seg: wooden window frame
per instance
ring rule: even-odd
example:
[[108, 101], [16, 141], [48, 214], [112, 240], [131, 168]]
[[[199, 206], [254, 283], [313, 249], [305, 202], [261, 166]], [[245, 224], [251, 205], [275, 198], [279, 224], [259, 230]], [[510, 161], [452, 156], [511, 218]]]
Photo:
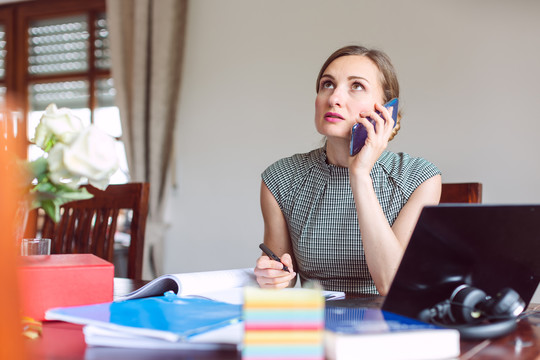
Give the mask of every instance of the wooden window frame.
[[[106, 13], [106, 5], [105, 0], [82, 1], [78, 0], [48, 0], [46, 1], [31, 1], [9, 4], [0, 6], [0, 21], [6, 24], [6, 49], [7, 53], [5, 66], [6, 74], [4, 81], [0, 81], [1, 84], [6, 86], [6, 97], [9, 101], [9, 106], [14, 107], [23, 114], [21, 128], [18, 135], [21, 153], [26, 158], [26, 150], [29, 144], [27, 137], [27, 115], [30, 109], [28, 88], [31, 83], [79, 80], [89, 81], [89, 96], [88, 107], [90, 111], [90, 121], [94, 123], [94, 112], [97, 106], [95, 86], [97, 80], [111, 77], [111, 71], [106, 69], [96, 69], [95, 62], [96, 19], [100, 13]], [[89, 36], [88, 61], [89, 66], [87, 71], [66, 74], [34, 75], [28, 73], [28, 27], [32, 21], [81, 14], [88, 14], [89, 18], [88, 25]]]

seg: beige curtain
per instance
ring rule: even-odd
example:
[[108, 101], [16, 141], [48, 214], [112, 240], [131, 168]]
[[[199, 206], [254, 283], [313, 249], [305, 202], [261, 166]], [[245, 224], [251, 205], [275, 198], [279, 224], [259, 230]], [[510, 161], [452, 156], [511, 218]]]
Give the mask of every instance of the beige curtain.
[[107, 0], [107, 17], [109, 30], [113, 80], [116, 91], [116, 102], [120, 110], [123, 134], [131, 180], [135, 182], [146, 181], [150, 183], [149, 213], [145, 241], [145, 250], [143, 272], [143, 279], [150, 279], [163, 273], [162, 267], [163, 239], [166, 228], [164, 221], [164, 201], [171, 186], [171, 168], [173, 156], [174, 130], [179, 110], [178, 110], [187, 5], [187, 0]]

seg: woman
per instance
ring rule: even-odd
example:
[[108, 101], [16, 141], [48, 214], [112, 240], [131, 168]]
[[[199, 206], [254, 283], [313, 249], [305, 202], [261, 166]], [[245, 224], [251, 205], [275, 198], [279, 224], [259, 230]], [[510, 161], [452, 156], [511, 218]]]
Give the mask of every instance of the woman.
[[[264, 243], [279, 256], [290, 272], [282, 271], [283, 265], [265, 255], [258, 258], [255, 271], [260, 287], [280, 288], [295, 285], [297, 270], [301, 280], [318, 280], [327, 290], [386, 295], [422, 208], [439, 203], [441, 188], [440, 170], [426, 160], [386, 151], [387, 145], [400, 128], [400, 117], [392, 119], [391, 114], [382, 104], [399, 95], [399, 86], [394, 68], [386, 54], [359, 46], [349, 46], [337, 50], [326, 61], [320, 71], [317, 81], [317, 94], [315, 104], [315, 123], [317, 131], [326, 137], [325, 146], [305, 154], [299, 154], [278, 161], [263, 171], [261, 189], [261, 207], [265, 226]], [[352, 126], [357, 122], [365, 126], [368, 136], [362, 150], [353, 157], [348, 154]], [[374, 127], [368, 119], [374, 120]]]

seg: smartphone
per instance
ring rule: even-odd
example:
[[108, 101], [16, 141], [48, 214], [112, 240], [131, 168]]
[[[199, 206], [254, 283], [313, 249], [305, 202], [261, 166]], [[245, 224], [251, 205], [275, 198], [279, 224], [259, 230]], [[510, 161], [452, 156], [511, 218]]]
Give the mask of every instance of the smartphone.
[[[351, 134], [350, 149], [350, 155], [353, 156], [357, 154], [361, 149], [364, 145], [367, 138], [367, 131], [365, 127], [360, 123], [356, 123], [352, 128]], [[387, 109], [392, 108], [392, 112], [391, 115], [394, 120], [394, 128], [397, 121], [398, 107], [399, 103], [398, 98], [393, 98], [385, 104], [383, 106], [387, 108]], [[368, 117], [368, 119], [375, 127], [375, 121]], [[381, 115], [381, 113], [377, 110], [377, 114]]]

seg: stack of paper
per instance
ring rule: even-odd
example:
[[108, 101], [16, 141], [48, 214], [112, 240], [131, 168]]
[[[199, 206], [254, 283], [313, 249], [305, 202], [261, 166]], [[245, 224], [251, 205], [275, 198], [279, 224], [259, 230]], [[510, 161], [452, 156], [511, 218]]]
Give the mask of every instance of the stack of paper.
[[244, 322], [244, 345], [242, 353], [242, 360], [298, 359], [307, 360], [324, 360], [323, 342], [324, 320], [324, 297], [320, 289], [311, 289], [301, 288], [277, 290], [254, 288], [249, 287], [245, 289], [243, 314]]

